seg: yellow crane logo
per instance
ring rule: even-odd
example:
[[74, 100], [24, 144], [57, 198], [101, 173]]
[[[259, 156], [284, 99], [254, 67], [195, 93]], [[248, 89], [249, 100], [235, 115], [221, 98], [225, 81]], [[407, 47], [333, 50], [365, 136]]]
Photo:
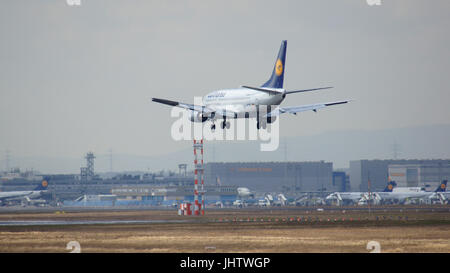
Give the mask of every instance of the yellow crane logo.
[[275, 71], [277, 76], [280, 76], [282, 74], [283, 70], [283, 64], [281, 60], [279, 58], [276, 63], [275, 69], [276, 69]]

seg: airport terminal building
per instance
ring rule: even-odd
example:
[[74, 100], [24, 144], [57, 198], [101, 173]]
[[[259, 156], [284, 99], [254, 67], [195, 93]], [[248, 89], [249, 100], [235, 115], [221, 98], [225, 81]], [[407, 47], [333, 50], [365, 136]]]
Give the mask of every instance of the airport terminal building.
[[280, 192], [289, 193], [304, 192], [335, 191], [338, 187], [333, 184], [333, 166], [331, 162], [317, 161], [319, 162], [226, 162], [222, 163], [218, 162], [210, 163], [205, 164], [205, 184], [212, 185], [218, 184], [223, 185], [238, 185], [241, 187], [246, 187], [253, 191], [262, 192]]
[[[149, 185], [130, 186], [126, 186], [116, 187], [111, 190], [111, 193], [116, 196], [118, 200], [139, 201], [137, 202], [145, 201], [149, 201], [148, 203], [155, 203], [166, 201], [179, 201], [177, 202], [187, 201], [194, 202], [194, 189], [193, 185], [187, 186], [157, 186], [157, 187]], [[204, 186], [205, 193], [204, 195], [205, 201], [212, 202], [210, 201], [232, 202], [238, 198], [237, 186], [210, 186]], [[201, 190], [201, 186], [199, 186], [200, 192]]]
[[450, 164], [439, 163], [437, 164], [412, 164], [398, 165], [394, 164], [389, 166], [388, 170], [389, 176], [392, 180], [396, 181], [398, 187], [421, 187], [427, 189], [425, 190], [434, 191], [440, 184], [443, 179], [449, 180], [450, 176]]
[[411, 160], [362, 160], [350, 161], [350, 185], [351, 191], [368, 191], [368, 179], [370, 178], [371, 191], [382, 191], [386, 186], [388, 182], [388, 177], [397, 182], [397, 187], [423, 187], [428, 185], [427, 190], [431, 189], [444, 179], [449, 179], [450, 175], [450, 160], [439, 159], [423, 160], [413, 159]]

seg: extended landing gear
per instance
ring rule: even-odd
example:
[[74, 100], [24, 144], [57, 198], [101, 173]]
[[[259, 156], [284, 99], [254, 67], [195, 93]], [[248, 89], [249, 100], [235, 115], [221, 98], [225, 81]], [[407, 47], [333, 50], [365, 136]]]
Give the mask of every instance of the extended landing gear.
[[227, 128], [225, 129], [230, 129], [230, 122], [228, 122], [224, 120], [221, 124], [221, 128], [223, 129]]
[[[224, 119], [224, 121], [222, 122], [220, 122], [220, 128], [225, 129], [230, 129], [230, 122], [229, 122]], [[211, 126], [211, 131], [214, 132], [216, 128], [216, 125], [213, 123]]]
[[262, 129], [266, 129], [267, 127], [267, 123], [259, 122], [257, 122], [257, 128], [258, 130], [262, 128]]
[[271, 111], [271, 107], [269, 104], [267, 107], [267, 112], [263, 112], [261, 115], [260, 109], [260, 105], [256, 105], [256, 112], [257, 124], [257, 128], [258, 130], [262, 128], [262, 129], [266, 129], [267, 127], [267, 123], [271, 123], [271, 119], [270, 117], [266, 117], [265, 113], [270, 113]]
[[226, 116], [223, 116], [223, 122], [221, 122], [221, 128], [224, 129], [226, 128], [227, 129], [231, 128], [230, 127], [230, 122], [227, 122], [226, 120]]

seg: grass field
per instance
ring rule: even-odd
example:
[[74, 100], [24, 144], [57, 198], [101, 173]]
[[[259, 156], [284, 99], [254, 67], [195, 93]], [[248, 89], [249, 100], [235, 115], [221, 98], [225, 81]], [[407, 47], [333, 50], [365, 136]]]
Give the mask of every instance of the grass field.
[[450, 252], [450, 211], [420, 211], [399, 209], [373, 212], [340, 210], [319, 212], [314, 210], [309, 211], [292, 209], [288, 210], [215, 210], [207, 211], [206, 217], [186, 216], [177, 216], [175, 211], [168, 210], [158, 211], [153, 210], [127, 211], [90, 211], [23, 213], [0, 213], [0, 221], [59, 220], [67, 221], [92, 220], [186, 220], [190, 222], [183, 223], [117, 224], [99, 224], [48, 226], [0, 226], [0, 252], [70, 252], [65, 247], [70, 240], [80, 242], [81, 252], [262, 252], [370, 252], [366, 248], [369, 241], [378, 241], [382, 252]]

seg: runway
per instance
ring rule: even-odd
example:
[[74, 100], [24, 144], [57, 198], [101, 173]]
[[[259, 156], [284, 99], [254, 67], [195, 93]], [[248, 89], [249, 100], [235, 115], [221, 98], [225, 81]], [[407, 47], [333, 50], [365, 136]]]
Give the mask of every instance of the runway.
[[38, 220], [26, 220], [24, 221], [0, 221], [0, 226], [54, 226], [77, 225], [119, 225], [142, 224], [157, 224], [180, 223], [186, 223], [190, 220], [111, 220], [94, 220], [72, 221], [64, 221], [50, 220], [46, 221]]
[[287, 209], [208, 209], [205, 216], [178, 216], [176, 210], [104, 210], [71, 211], [50, 210], [38, 212], [30, 211], [0, 213], [0, 252], [67, 252], [67, 242], [76, 241], [80, 243], [82, 252], [225, 252], [367, 252], [366, 246], [369, 241], [380, 242], [383, 252], [450, 252], [450, 215], [448, 206], [415, 208], [411, 207], [395, 207], [369, 212], [348, 209], [320, 210], [311, 207], [307, 210], [291, 208]]
[[[56, 211], [75, 212], [93, 212], [97, 211], [114, 212], [161, 211], [174, 212], [175, 208], [171, 207], [151, 206], [118, 206], [96, 207], [51, 207], [53, 206], [38, 207], [30, 206], [26, 207], [14, 206], [6, 207], [0, 207], [0, 214], [17, 213], [51, 213]], [[212, 212], [219, 213], [223, 211], [237, 211], [235, 212], [248, 211], [264, 212], [277, 211], [312, 212], [317, 210], [319, 208], [329, 212], [351, 211], [360, 212], [369, 211], [368, 206], [324, 206], [308, 207], [284, 206], [264, 207], [252, 206], [243, 208], [229, 207], [223, 208], [207, 207], [208, 212]], [[385, 212], [401, 212], [405, 211], [428, 212], [450, 212], [450, 206], [443, 205], [423, 206], [413, 206], [391, 205], [389, 206], [373, 206], [369, 209], [372, 211]]]

